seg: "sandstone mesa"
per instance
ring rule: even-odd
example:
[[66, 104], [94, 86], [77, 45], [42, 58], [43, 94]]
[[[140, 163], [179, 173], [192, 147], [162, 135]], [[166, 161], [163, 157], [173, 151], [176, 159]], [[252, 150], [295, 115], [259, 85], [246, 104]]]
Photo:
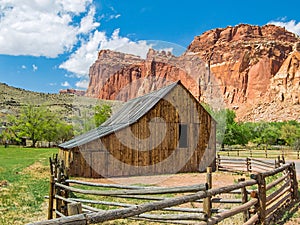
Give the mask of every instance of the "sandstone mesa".
[[150, 49], [145, 59], [132, 55], [106, 50], [100, 51], [96, 62], [91, 66], [89, 71], [90, 81], [86, 95], [91, 97], [114, 100], [116, 99], [124, 101], [144, 94], [161, 87], [169, 83], [180, 79], [185, 86], [200, 100], [216, 106], [223, 105], [236, 111], [238, 120], [245, 121], [258, 121], [262, 120], [269, 121], [296, 120], [300, 121], [300, 110], [299, 103], [300, 93], [299, 89], [300, 83], [300, 38], [283, 28], [273, 25], [257, 26], [241, 24], [233, 27], [219, 28], [208, 31], [196, 37], [188, 47], [185, 53], [178, 57], [165, 52], [158, 52]]

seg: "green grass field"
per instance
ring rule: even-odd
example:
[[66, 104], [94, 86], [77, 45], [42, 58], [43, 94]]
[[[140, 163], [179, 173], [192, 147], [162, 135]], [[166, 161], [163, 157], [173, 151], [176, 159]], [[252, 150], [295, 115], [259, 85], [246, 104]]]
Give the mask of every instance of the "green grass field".
[[[49, 181], [49, 158], [59, 150], [55, 149], [22, 148], [11, 146], [7, 148], [0, 146], [0, 225], [23, 224], [47, 219], [47, 209], [48, 201], [43, 197], [48, 195]], [[291, 218], [298, 222], [299, 213], [299, 209], [295, 209], [295, 212], [291, 213], [287, 212], [285, 216], [287, 220]], [[105, 224], [125, 224], [129, 223], [129, 220], [106, 222]], [[155, 223], [130, 221], [130, 224], [157, 224]], [[228, 224], [232, 224], [232, 220], [230, 220]], [[297, 202], [297, 207], [300, 205]], [[130, 201], [126, 203], [131, 203]], [[226, 223], [221, 223], [225, 225]]]
[[57, 153], [57, 149], [42, 149], [22, 148], [10, 146], [9, 148], [0, 147], [0, 224], [6, 225], [13, 224], [22, 224], [34, 221], [41, 217], [46, 217], [45, 212], [46, 202], [43, 196], [48, 195], [49, 175], [49, 167], [48, 160], [53, 154]]

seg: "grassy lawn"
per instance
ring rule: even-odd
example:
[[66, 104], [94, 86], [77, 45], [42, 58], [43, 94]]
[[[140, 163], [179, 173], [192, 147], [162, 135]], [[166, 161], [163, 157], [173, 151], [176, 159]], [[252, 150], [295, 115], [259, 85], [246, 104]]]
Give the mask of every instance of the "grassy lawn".
[[44, 196], [48, 195], [49, 169], [48, 160], [50, 156], [57, 152], [57, 149], [42, 149], [22, 148], [10, 146], [9, 148], [0, 147], [0, 224], [24, 224], [35, 220], [42, 216], [42, 217], [46, 217], [44, 210], [46, 206]]
[[[57, 149], [20, 148], [11, 146], [7, 148], [0, 146], [0, 225], [23, 224], [35, 221], [45, 220], [47, 216], [47, 208], [48, 202], [44, 199], [44, 195], [48, 195], [49, 179], [49, 165], [48, 160], [53, 154], [57, 153]], [[286, 211], [281, 224], [285, 224], [286, 220], [290, 220], [297, 223], [299, 218], [299, 203], [298, 201], [292, 209]], [[141, 222], [126, 220], [119, 220], [105, 223], [106, 224], [129, 224], [159, 224], [142, 221]], [[225, 221], [221, 224], [232, 224], [232, 218]], [[134, 203], [129, 200], [124, 203]], [[240, 216], [235, 219], [240, 221]], [[111, 199], [102, 199], [105, 200], [113, 200]], [[288, 222], [286, 225], [290, 225]]]

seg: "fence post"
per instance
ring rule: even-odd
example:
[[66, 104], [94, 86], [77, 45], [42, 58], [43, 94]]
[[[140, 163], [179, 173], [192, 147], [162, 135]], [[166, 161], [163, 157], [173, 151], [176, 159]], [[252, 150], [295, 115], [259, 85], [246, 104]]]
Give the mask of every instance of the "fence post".
[[[61, 160], [61, 165], [60, 170], [62, 178], [61, 179], [61, 183], [67, 186], [69, 186], [68, 182], [67, 184], [66, 182], [67, 176], [64, 160]], [[63, 211], [63, 214], [66, 215], [67, 215], [68, 211], [67, 206], [67, 202], [63, 201], [61, 203], [61, 211]], [[67, 199], [68, 197], [68, 192], [67, 190], [63, 190], [62, 192], [61, 190], [61, 196], [62, 196]]]
[[[62, 177], [63, 173], [63, 169], [62, 164], [58, 162], [57, 165], [58, 168], [56, 168], [57, 172], [57, 181], [58, 183], [62, 183], [63, 175]], [[62, 200], [58, 199], [56, 199], [56, 210], [61, 213], [62, 213]], [[61, 188], [57, 187], [59, 188], [56, 188], [56, 194], [60, 196], [61, 196]], [[56, 218], [59, 218], [60, 216], [56, 214]]]
[[77, 202], [78, 203], [69, 203], [67, 206], [67, 210], [68, 216], [76, 215], [78, 214], [82, 214], [82, 204]]
[[217, 166], [216, 170], [219, 171], [219, 167], [221, 162], [220, 154], [217, 154], [217, 164], [216, 162]]
[[[245, 186], [241, 188], [242, 200], [242, 204], [244, 204], [248, 202], [248, 194]], [[247, 222], [250, 217], [249, 211], [248, 209], [244, 211], [243, 214], [243, 218], [244, 222]], [[238, 182], [244, 182], [245, 180], [245, 178], [242, 178], [238, 179]]]
[[265, 150], [265, 157], [268, 158], [267, 147]]
[[291, 186], [292, 197], [293, 199], [297, 199], [299, 198], [298, 193], [298, 184], [297, 180], [296, 173], [295, 163], [292, 163], [289, 169], [290, 171], [290, 178], [292, 183]]
[[258, 190], [259, 208], [259, 219], [261, 224], [263, 225], [265, 224], [266, 214], [266, 185], [265, 178], [262, 174], [258, 174], [257, 173], [256, 178], [258, 185]]
[[250, 150], [250, 155], [251, 159], [253, 157], [253, 153], [251, 148]]
[[54, 194], [54, 187], [55, 181], [53, 173], [50, 177], [50, 181], [49, 196], [48, 214], [48, 220], [53, 219], [53, 210]]
[[281, 162], [280, 155], [278, 155], [277, 160], [277, 164], [278, 162], [277, 166], [280, 167]]
[[249, 212], [249, 217], [250, 215], [251, 214], [256, 214], [256, 212], [259, 216], [259, 210], [260, 206], [259, 202], [258, 193], [257, 191], [253, 191], [250, 193], [250, 197], [253, 198], [257, 199], [258, 200], [256, 204], [254, 205], [254, 209], [250, 209]]
[[50, 171], [50, 175], [53, 175], [54, 172], [53, 167], [53, 162], [51, 157], [49, 157], [49, 161]]
[[251, 172], [252, 168], [251, 167], [251, 158], [250, 160], [247, 156], [246, 161], [247, 172]]
[[56, 179], [58, 175], [58, 173], [57, 169], [59, 165], [58, 164], [58, 154], [56, 154], [54, 158], [54, 174]]
[[[209, 218], [211, 217], [211, 207], [212, 209], [211, 197], [208, 197], [204, 199], [203, 204], [203, 210], [206, 214], [208, 219]], [[212, 187], [212, 167], [207, 167], [207, 174], [206, 181], [208, 185], [208, 189], [211, 189]]]

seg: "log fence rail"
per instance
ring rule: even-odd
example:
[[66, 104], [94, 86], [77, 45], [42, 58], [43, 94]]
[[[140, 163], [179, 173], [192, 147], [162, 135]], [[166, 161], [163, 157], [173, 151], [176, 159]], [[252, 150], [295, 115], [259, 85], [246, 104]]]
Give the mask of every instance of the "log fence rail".
[[281, 149], [262, 149], [242, 148], [235, 148], [231, 149], [231, 148], [222, 149], [218, 151], [218, 154], [222, 156], [233, 157], [239, 157], [260, 158], [264, 158], [273, 159], [278, 157], [279, 156], [289, 159], [300, 159], [300, 149], [287, 149], [282, 147]]
[[252, 158], [246, 157], [248, 158], [235, 158], [223, 156], [220, 156], [220, 154], [218, 154], [216, 160], [216, 166], [217, 170], [222, 171], [226, 171], [235, 172], [239, 171], [241, 172], [260, 173], [275, 169], [275, 168], [280, 166], [280, 165], [285, 163], [285, 158], [283, 157], [279, 157], [272, 159], [267, 160]]
[[[218, 156], [217, 161], [217, 169], [231, 171], [241, 171], [250, 173], [250, 179], [240, 178], [238, 183], [218, 188], [213, 188], [211, 168], [208, 168], [206, 183], [195, 185], [175, 187], [147, 187], [134, 185], [130, 186], [114, 184], [101, 184], [69, 179], [64, 163], [56, 158], [50, 159], [51, 169], [49, 199], [48, 220], [31, 223], [31, 225], [57, 224], [70, 224], [75, 225], [92, 224], [121, 219], [140, 220], [174, 224], [217, 224], [238, 214], [242, 214], [243, 225], [258, 224], [269, 224], [273, 218], [276, 210], [293, 203], [298, 197], [298, 185], [296, 177], [295, 163], [286, 164], [283, 159], [278, 158], [273, 163], [266, 161], [249, 158], [243, 159], [230, 159]], [[219, 207], [226, 204], [226, 210]], [[234, 195], [229, 199], [227, 195]]]

